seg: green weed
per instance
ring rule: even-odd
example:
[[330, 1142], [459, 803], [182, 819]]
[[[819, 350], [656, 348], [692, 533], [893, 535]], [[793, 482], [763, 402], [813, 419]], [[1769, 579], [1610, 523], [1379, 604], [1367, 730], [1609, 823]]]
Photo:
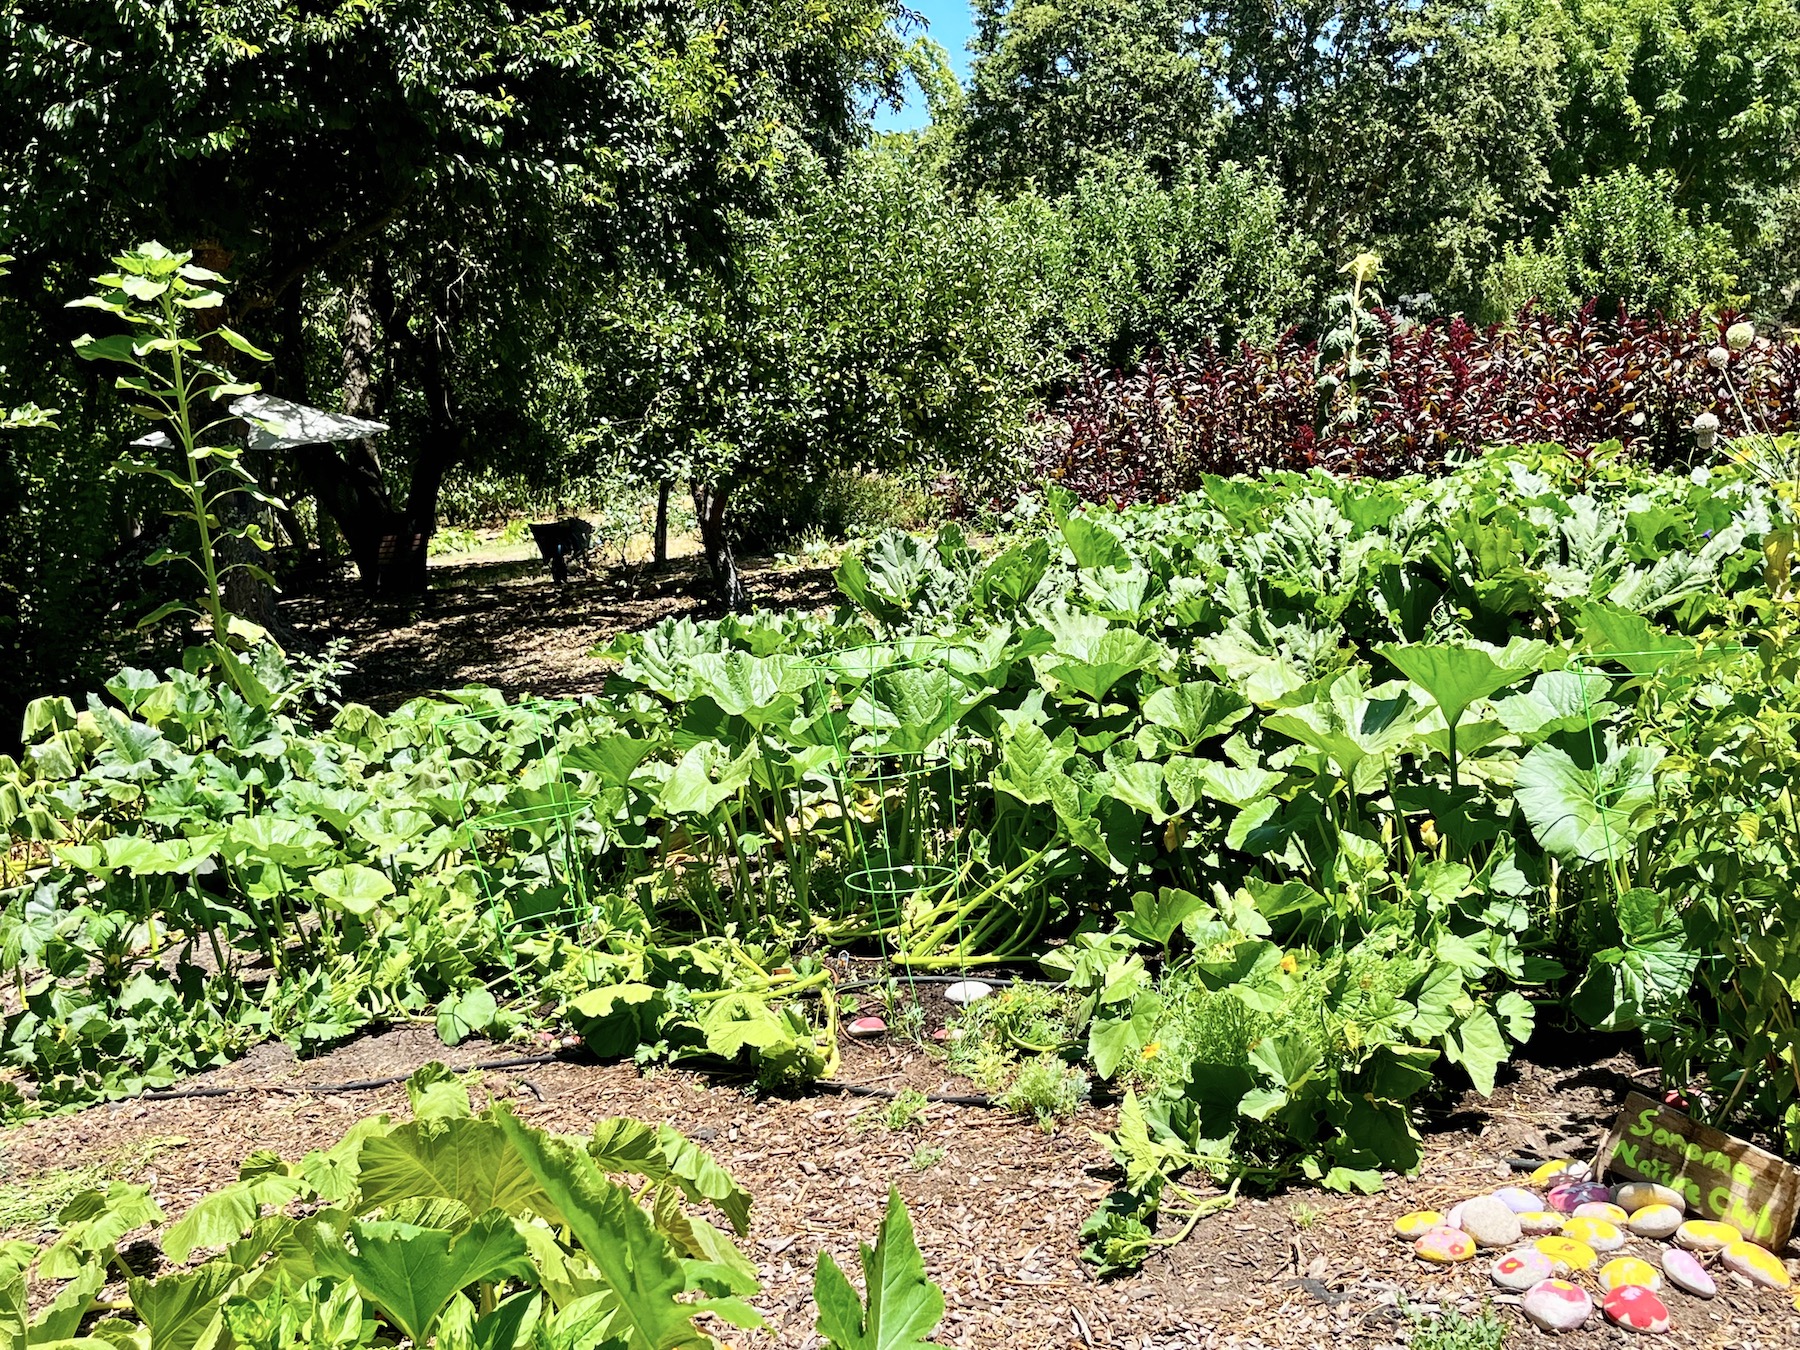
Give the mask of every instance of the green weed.
[[1058, 1121], [1073, 1115], [1088, 1096], [1091, 1081], [1085, 1073], [1066, 1064], [1054, 1054], [1042, 1054], [1025, 1061], [1011, 1085], [1000, 1096], [1001, 1104], [1018, 1113], [1032, 1115], [1048, 1130]]
[[[187, 1144], [187, 1139], [171, 1136], [152, 1136], [97, 1160], [70, 1167], [56, 1168], [26, 1177], [0, 1179], [0, 1232], [30, 1232], [47, 1227], [74, 1197], [90, 1190], [104, 1189], [110, 1182], [127, 1179], [139, 1172], [158, 1151]], [[0, 1169], [10, 1174], [10, 1164], [0, 1164]]]
[[1409, 1344], [1412, 1350], [1501, 1350], [1506, 1336], [1506, 1325], [1487, 1304], [1476, 1314], [1453, 1312], [1435, 1315], [1409, 1309], [1412, 1328]]
[[915, 1171], [927, 1171], [939, 1164], [947, 1157], [947, 1150], [941, 1147], [921, 1145], [909, 1159], [909, 1166]]

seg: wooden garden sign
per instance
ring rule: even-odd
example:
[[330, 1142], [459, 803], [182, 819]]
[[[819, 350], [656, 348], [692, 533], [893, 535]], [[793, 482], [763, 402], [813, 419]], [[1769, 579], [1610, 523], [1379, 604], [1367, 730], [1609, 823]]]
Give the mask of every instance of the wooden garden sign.
[[1602, 1146], [1595, 1164], [1596, 1177], [1610, 1171], [1626, 1178], [1660, 1183], [1681, 1192], [1694, 1216], [1733, 1224], [1748, 1238], [1769, 1249], [1780, 1251], [1793, 1231], [1800, 1206], [1800, 1170], [1776, 1156], [1714, 1128], [1692, 1120], [1684, 1114], [1633, 1091]]

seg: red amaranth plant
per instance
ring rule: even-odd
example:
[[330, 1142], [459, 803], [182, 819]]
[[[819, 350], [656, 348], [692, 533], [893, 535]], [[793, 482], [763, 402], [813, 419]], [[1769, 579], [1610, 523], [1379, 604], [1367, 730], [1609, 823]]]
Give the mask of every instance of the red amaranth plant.
[[[1591, 306], [1565, 318], [1528, 308], [1509, 327], [1474, 328], [1461, 319], [1405, 326], [1382, 314], [1386, 358], [1364, 377], [1358, 417], [1321, 426], [1315, 369], [1316, 345], [1289, 332], [1268, 348], [1206, 349], [1178, 359], [1156, 353], [1132, 371], [1106, 371], [1088, 366], [1047, 412], [1036, 469], [1086, 499], [1120, 505], [1163, 498], [1193, 486], [1202, 474], [1325, 467], [1337, 473], [1379, 477], [1441, 470], [1447, 459], [1497, 444], [1559, 443], [1579, 458], [1614, 439], [1647, 462], [1667, 466], [1686, 463], [1694, 454], [1693, 418], [1704, 412], [1739, 421], [1723, 374], [1706, 362], [1732, 318], [1600, 318]], [[1766, 338], [1731, 353], [1730, 378], [1758, 425], [1776, 433], [1800, 426], [1800, 344]]]

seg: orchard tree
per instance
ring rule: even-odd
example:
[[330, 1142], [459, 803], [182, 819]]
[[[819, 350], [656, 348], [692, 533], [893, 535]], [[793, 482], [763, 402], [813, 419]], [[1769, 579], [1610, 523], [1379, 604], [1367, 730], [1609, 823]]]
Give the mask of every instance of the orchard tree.
[[[74, 333], [46, 297], [70, 293], [122, 239], [158, 237], [233, 277], [231, 322], [276, 350], [271, 389], [300, 399], [316, 395], [317, 372], [337, 368], [354, 411], [396, 420], [396, 463], [382, 463], [373, 445], [316, 447], [285, 466], [336, 521], [370, 582], [417, 585], [442, 476], [457, 461], [484, 454], [495, 433], [531, 422], [541, 381], [521, 370], [563, 339], [601, 280], [623, 264], [699, 268], [730, 257], [729, 221], [765, 210], [763, 180], [784, 135], [840, 158], [854, 141], [862, 106], [899, 88], [901, 47], [888, 0], [854, 0], [825, 14], [803, 3], [602, 0], [573, 7], [477, 0], [370, 0], [322, 5], [290, 0], [180, 0], [158, 6], [64, 2], [9, 8], [0, 18], [0, 247], [18, 256], [15, 294], [35, 304], [41, 352], [50, 359]], [[320, 353], [320, 319], [337, 329]]]
[[765, 492], [789, 493], [836, 471], [929, 471], [998, 462], [1015, 443], [1038, 371], [1029, 333], [1041, 319], [1033, 238], [1011, 214], [967, 212], [949, 201], [917, 168], [903, 143], [893, 143], [855, 155], [837, 178], [795, 154], [783, 183], [790, 206], [777, 218], [735, 222], [742, 249], [731, 273], [698, 273], [678, 280], [642, 277], [618, 290], [593, 345], [596, 361], [612, 361], [593, 383], [607, 392], [603, 415], [625, 433], [645, 482], [684, 481], [692, 493], [706, 557], [723, 603], [736, 607], [746, 598], [734, 554], [735, 512]]

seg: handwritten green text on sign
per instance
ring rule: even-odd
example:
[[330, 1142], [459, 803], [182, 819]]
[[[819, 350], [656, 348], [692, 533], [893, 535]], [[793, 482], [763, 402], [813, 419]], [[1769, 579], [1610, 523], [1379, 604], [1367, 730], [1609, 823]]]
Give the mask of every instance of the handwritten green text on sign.
[[1681, 1193], [1691, 1214], [1735, 1225], [1748, 1238], [1774, 1250], [1782, 1247], [1793, 1230], [1800, 1203], [1800, 1171], [1780, 1158], [1634, 1092], [1601, 1148], [1596, 1171], [1663, 1184]]

